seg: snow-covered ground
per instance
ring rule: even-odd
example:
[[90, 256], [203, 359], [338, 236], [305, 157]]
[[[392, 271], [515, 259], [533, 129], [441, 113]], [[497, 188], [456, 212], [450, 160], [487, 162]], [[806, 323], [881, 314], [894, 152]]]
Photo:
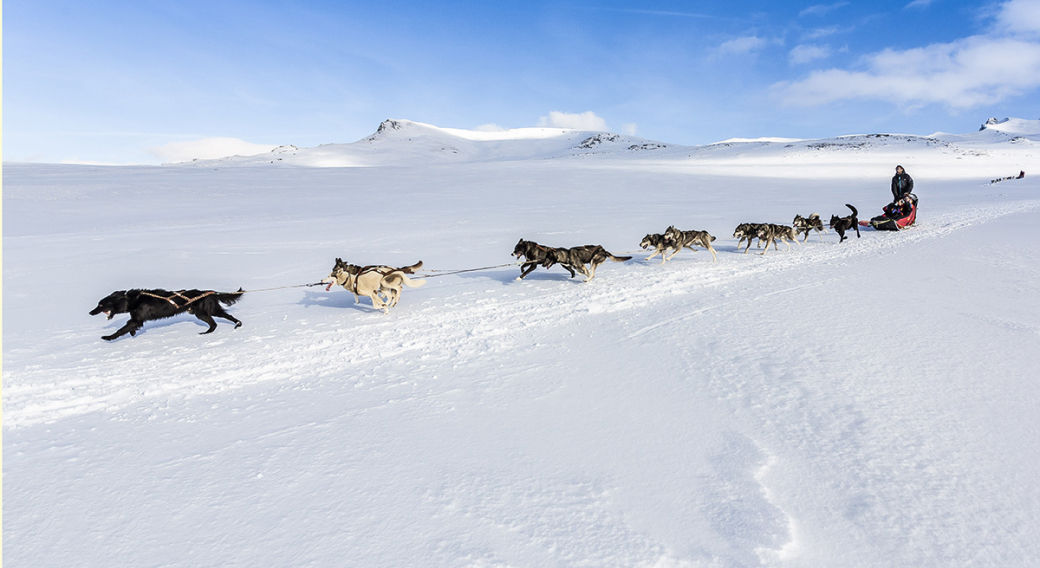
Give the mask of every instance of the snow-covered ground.
[[[768, 139], [686, 147], [616, 135], [548, 129], [473, 134], [397, 120], [356, 144], [280, 149], [267, 155], [157, 167], [4, 165], [4, 558], [9, 566], [813, 566], [1025, 566], [1040, 563], [1040, 380], [1040, 238], [1040, 121], [1011, 120], [966, 135], [854, 135], [825, 140]], [[516, 266], [430, 278], [423, 288], [407, 289], [388, 317], [342, 289], [297, 287], [251, 293], [229, 310], [246, 324], [236, 331], [226, 321], [211, 335], [190, 315], [148, 324], [138, 335], [107, 344], [99, 338], [125, 323], [86, 314], [109, 291], [130, 288], [262, 289], [316, 282], [330, 271], [334, 259], [455, 270], [506, 264], [519, 237], [554, 246], [600, 243], [616, 254], [635, 250], [642, 236], [673, 225], [717, 235], [718, 263], [705, 252], [683, 252], [665, 265], [642, 259], [604, 264], [588, 285], [557, 267], [516, 282]], [[898, 233], [864, 232], [839, 245], [834, 232], [770, 254], [740, 254], [730, 234], [741, 221], [789, 223], [795, 214], [845, 215], [851, 202], [864, 220], [880, 212], [897, 162], [914, 177], [922, 206], [917, 227]], [[1025, 169], [1025, 179], [988, 183]]]

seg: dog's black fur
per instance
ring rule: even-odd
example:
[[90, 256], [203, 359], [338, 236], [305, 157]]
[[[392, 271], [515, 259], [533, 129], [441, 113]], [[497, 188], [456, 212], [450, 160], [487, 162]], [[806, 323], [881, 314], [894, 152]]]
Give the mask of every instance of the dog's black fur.
[[[586, 282], [590, 281], [594, 276], [596, 268], [608, 259], [617, 262], [623, 262], [631, 259], [631, 256], [615, 256], [600, 245], [585, 245], [577, 247], [548, 249], [544, 266], [550, 266], [554, 263], [558, 263], [569, 269], [573, 268], [581, 272], [587, 277]], [[586, 264], [591, 265], [588, 270]]]
[[[556, 249], [544, 246], [532, 241], [526, 241], [521, 238], [514, 248], [512, 255], [518, 258], [523, 257], [524, 261], [521, 266], [521, 274], [518, 279], [522, 279], [540, 265], [549, 268], [556, 263], [555, 256], [550, 256], [550, 251], [558, 251], [567, 249]], [[562, 265], [570, 273], [572, 278], [576, 275], [575, 271], [568, 265]]]
[[854, 228], [859, 239], [860, 236], [858, 216], [858, 212], [854, 206], [847, 204], [845, 205], [852, 211], [852, 215], [845, 217], [839, 217], [833, 214], [830, 220], [830, 227], [836, 231], [840, 236], [839, 243], [846, 240], [845, 232]]
[[116, 314], [130, 313], [130, 320], [113, 334], [101, 338], [110, 341], [128, 333], [133, 337], [146, 321], [168, 318], [183, 312], [191, 313], [211, 327], [201, 334], [211, 333], [218, 327], [212, 316], [220, 317], [235, 323], [235, 328], [241, 327], [242, 322], [227, 313], [221, 305], [230, 306], [240, 300], [244, 292], [226, 293], [196, 289], [173, 292], [159, 289], [149, 290], [132, 289], [114, 292], [101, 300], [95, 308], [90, 311], [90, 315], [105, 313], [110, 321]]

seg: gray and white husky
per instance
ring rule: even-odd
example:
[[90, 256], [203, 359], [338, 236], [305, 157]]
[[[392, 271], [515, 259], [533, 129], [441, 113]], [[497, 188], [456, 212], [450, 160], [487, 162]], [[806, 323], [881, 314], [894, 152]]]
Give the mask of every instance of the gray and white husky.
[[649, 260], [660, 254], [662, 258], [661, 264], [667, 261], [666, 252], [674, 248], [674, 243], [667, 238], [662, 234], [647, 234], [640, 243], [640, 247], [645, 250], [649, 249], [650, 247], [654, 247], [654, 252], [644, 260]]
[[673, 257], [684, 248], [696, 251], [692, 245], [696, 244], [707, 249], [713, 255], [713, 262], [717, 261], [716, 251], [711, 244], [716, 238], [705, 231], [683, 231], [671, 226], [665, 231], [665, 237], [674, 243], [675, 252], [668, 259]]
[[[744, 254], [746, 254], [751, 245], [753, 240], [757, 238], [758, 232], [762, 224], [758, 223], [742, 223], [737, 226], [732, 237], [738, 238], [737, 249], [743, 241], [747, 240], [747, 246], [745, 249]], [[759, 249], [761, 246], [761, 239], [758, 244]]]
[[827, 231], [818, 213], [813, 213], [809, 216], [804, 218], [800, 215], [795, 215], [793, 222], [793, 227], [797, 233], [804, 233], [803, 243], [806, 241], [811, 231], [814, 230], [821, 234]]
[[796, 234], [794, 228], [787, 226], [772, 224], [761, 224], [758, 229], [756, 236], [760, 242], [764, 244], [762, 255], [766, 253], [771, 242], [776, 250], [778, 250], [777, 241], [784, 242], [787, 246], [787, 250], [791, 249], [789, 241], [801, 244], [796, 239]]

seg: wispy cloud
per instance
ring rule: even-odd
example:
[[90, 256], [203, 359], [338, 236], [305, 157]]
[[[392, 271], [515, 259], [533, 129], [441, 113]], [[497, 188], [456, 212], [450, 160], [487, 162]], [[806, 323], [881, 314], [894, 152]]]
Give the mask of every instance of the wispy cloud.
[[801, 36], [804, 41], [812, 41], [837, 34], [844, 31], [836, 25], [831, 27], [823, 28], [819, 28], [807, 31]]
[[539, 118], [538, 126], [593, 131], [607, 131], [608, 127], [604, 119], [598, 116], [594, 112], [590, 111], [582, 113], [569, 113], [553, 111], [547, 116]]
[[914, 0], [906, 5], [903, 9], [921, 9], [926, 8], [933, 4], [935, 0]]
[[765, 39], [757, 36], [745, 36], [727, 41], [721, 44], [718, 49], [718, 52], [723, 55], [737, 55], [749, 53], [758, 49], [764, 46], [769, 42]]
[[843, 1], [832, 4], [822, 5], [814, 5], [804, 9], [799, 14], [800, 17], [810, 16], [823, 16], [850, 4]]
[[789, 56], [789, 60], [791, 64], [805, 64], [815, 60], [828, 58], [832, 54], [832, 49], [827, 45], [820, 45], [805, 44], [797, 46], [790, 51]]
[[657, 16], [690, 18], [707, 19], [718, 19], [718, 17], [706, 14], [683, 12], [670, 11], [652, 10], [620, 9], [619, 12]]
[[213, 159], [236, 155], [254, 155], [268, 152], [275, 148], [275, 145], [251, 143], [237, 138], [208, 138], [199, 140], [180, 142], [172, 142], [162, 146], [145, 149], [148, 153], [159, 158], [165, 162], [183, 162], [195, 159]]

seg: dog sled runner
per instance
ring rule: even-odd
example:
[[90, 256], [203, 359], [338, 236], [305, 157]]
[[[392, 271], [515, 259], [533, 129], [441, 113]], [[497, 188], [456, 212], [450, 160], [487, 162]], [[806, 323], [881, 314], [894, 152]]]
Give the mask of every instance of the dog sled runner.
[[909, 211], [902, 214], [893, 213], [895, 203], [885, 207], [885, 214], [873, 218], [868, 221], [861, 221], [859, 225], [866, 226], [870, 226], [879, 231], [897, 231], [911, 226], [915, 223], [918, 206], [918, 198], [914, 195], [910, 193], [911, 202]]

